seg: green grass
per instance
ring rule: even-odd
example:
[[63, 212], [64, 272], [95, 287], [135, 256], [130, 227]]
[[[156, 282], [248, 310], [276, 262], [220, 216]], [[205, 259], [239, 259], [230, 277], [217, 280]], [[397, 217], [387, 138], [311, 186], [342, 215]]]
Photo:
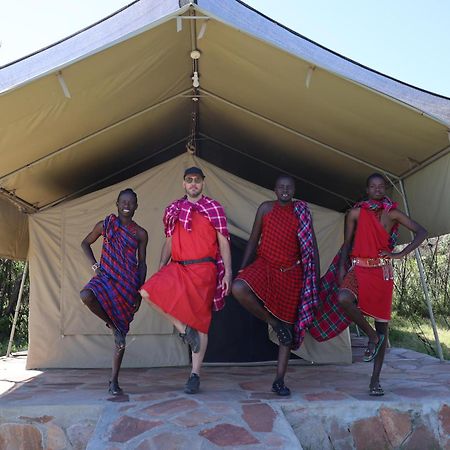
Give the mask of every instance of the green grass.
[[[394, 315], [390, 325], [390, 344], [394, 347], [400, 347], [414, 350], [422, 353], [426, 353], [437, 357], [437, 353], [433, 330], [430, 321], [424, 319], [420, 321], [418, 325], [412, 321]], [[438, 325], [438, 333], [443, 352], [444, 359], [450, 360], [450, 331], [447, 327]], [[432, 347], [432, 351], [426, 342], [427, 340]]]

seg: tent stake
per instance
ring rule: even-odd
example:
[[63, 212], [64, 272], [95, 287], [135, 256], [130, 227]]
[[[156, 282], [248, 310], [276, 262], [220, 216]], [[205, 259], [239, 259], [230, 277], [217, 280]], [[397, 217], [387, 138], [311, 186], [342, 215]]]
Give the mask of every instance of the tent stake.
[[26, 261], [22, 276], [17, 303], [16, 305], [14, 317], [10, 335], [8, 346], [7, 350], [6, 357], [10, 357], [11, 349], [14, 337], [16, 325], [17, 321], [23, 293], [25, 281], [27, 273], [28, 265], [28, 261]]
[[[436, 324], [432, 306], [427, 282], [425, 276], [425, 272], [420, 253], [417, 247], [414, 252], [416, 261], [419, 271], [420, 278], [422, 287], [425, 297], [428, 309], [430, 319], [432, 326], [435, 339], [437, 352], [440, 360], [444, 361], [443, 353]], [[410, 215], [410, 213], [405, 190], [403, 180], [399, 180], [403, 200], [406, 214]], [[412, 237], [413, 235], [412, 231], [411, 233]]]

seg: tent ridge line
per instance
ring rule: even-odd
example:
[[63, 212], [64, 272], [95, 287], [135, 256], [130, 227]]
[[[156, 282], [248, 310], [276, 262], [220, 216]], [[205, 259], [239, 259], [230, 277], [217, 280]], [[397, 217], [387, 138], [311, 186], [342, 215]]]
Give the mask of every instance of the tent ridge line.
[[50, 153], [4, 175], [0, 176], [0, 182], [11, 176], [26, 170], [70, 149], [73, 147], [89, 140], [127, 122], [163, 105], [177, 98], [184, 98], [185, 94], [192, 90], [188, 89], [168, 98], [130, 115], [118, 121], [81, 138]]
[[282, 124], [257, 113], [214, 94], [206, 90], [202, 89], [202, 91], [209, 96], [237, 109], [277, 127], [281, 129], [318, 145], [324, 148], [356, 162], [371, 168], [377, 171], [384, 173], [397, 180], [400, 178], [398, 176], [378, 166], [356, 157], [332, 146]]
[[447, 155], [450, 151], [450, 145], [446, 147], [445, 147], [421, 163], [417, 166], [404, 173], [401, 175], [399, 180], [403, 181], [404, 180], [409, 177], [431, 164]]
[[203, 133], [200, 133], [201, 136], [224, 147], [236, 152], [267, 166], [277, 170], [292, 177], [305, 183], [313, 186], [316, 188], [324, 191], [345, 201], [351, 205], [353, 205], [356, 201], [347, 197], [332, 191], [326, 188], [292, 173], [282, 169], [270, 163], [264, 161], [252, 155], [247, 154], [243, 151], [229, 145], [221, 141]]
[[38, 209], [39, 212], [43, 211], [56, 205], [93, 187], [109, 179], [114, 177], [119, 174], [136, 166], [172, 148], [181, 143], [185, 142], [188, 136], [184, 136], [184, 137], [152, 154], [133, 163], [107, 176], [76, 191], [66, 195], [45, 205]]

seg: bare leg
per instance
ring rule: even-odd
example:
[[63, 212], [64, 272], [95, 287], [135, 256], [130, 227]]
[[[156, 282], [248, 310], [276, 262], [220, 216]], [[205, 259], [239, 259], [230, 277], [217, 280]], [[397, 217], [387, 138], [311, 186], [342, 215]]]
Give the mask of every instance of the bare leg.
[[250, 288], [246, 283], [240, 280], [235, 280], [232, 285], [232, 295], [238, 300], [241, 305], [256, 317], [272, 326], [273, 327], [278, 325], [281, 322], [271, 314], [262, 306], [260, 301]]
[[108, 325], [112, 329], [116, 328], [113, 323], [109, 317], [103, 309], [101, 305], [98, 301], [96, 296], [94, 294], [90, 289], [85, 289], [80, 292], [80, 297], [82, 301], [89, 309], [93, 313]]
[[200, 351], [197, 353], [191, 353], [192, 355], [192, 373], [197, 373], [195, 374], [200, 375], [200, 372], [204, 357], [206, 352], [208, 341], [208, 335], [201, 332], [198, 332], [200, 339]]
[[112, 371], [110, 383], [110, 392], [116, 392], [120, 393], [121, 390], [119, 386], [118, 379], [120, 369], [125, 350], [126, 349], [115, 346], [112, 363]]
[[150, 303], [151, 303], [151, 306], [170, 321], [180, 333], [184, 333], [186, 329], [186, 324], [164, 312], [158, 305], [154, 304], [150, 298], [149, 298], [148, 294], [145, 290], [141, 290], [140, 292], [141, 296], [145, 299]]
[[379, 339], [377, 333], [374, 329], [365, 318], [357, 306], [355, 298], [351, 292], [347, 290], [341, 289], [338, 294], [338, 300], [340, 305], [344, 310], [347, 315], [359, 328], [363, 330], [368, 337], [371, 343], [377, 344]]
[[286, 372], [290, 355], [291, 347], [289, 346], [282, 345], [280, 344], [279, 346], [277, 366], [277, 371], [275, 381], [284, 381], [284, 379]]
[[388, 338], [388, 322], [379, 322], [375, 321], [375, 325], [376, 329], [379, 334], [384, 334], [385, 338], [377, 355], [374, 360], [373, 370], [369, 388], [377, 387], [379, 385], [380, 375], [385, 355], [385, 351], [387, 346]]

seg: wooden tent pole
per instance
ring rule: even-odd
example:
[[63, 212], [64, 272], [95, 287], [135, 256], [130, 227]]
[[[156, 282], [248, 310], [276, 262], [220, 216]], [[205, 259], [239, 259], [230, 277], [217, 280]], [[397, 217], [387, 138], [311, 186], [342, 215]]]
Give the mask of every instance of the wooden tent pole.
[[14, 317], [10, 335], [8, 346], [7, 350], [6, 357], [10, 357], [11, 349], [14, 337], [17, 321], [20, 307], [23, 294], [24, 286], [28, 268], [28, 261], [26, 261], [22, 276], [21, 283], [19, 291], [18, 298], [16, 305]]
[[[432, 326], [435, 339], [437, 352], [440, 360], [444, 361], [443, 353], [436, 324], [434, 315], [429, 291], [427, 281], [426, 281], [424, 268], [420, 253], [417, 247], [414, 252], [416, 261], [419, 271], [420, 278], [422, 287], [425, 297], [428, 309], [430, 319]], [[399, 180], [399, 183], [405, 208], [405, 212], [410, 215], [406, 194], [404, 186], [403, 180]], [[412, 237], [413, 235], [412, 231], [411, 233]]]

